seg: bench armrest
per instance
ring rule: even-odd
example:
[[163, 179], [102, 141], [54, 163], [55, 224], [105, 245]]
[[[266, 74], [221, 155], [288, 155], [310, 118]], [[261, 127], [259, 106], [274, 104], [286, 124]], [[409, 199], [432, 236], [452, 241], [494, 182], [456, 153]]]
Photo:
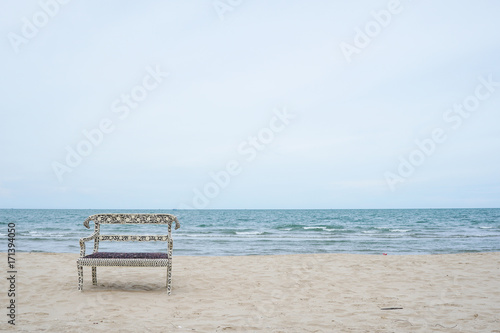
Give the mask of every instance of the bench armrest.
[[94, 232], [93, 234], [87, 237], [81, 238], [79, 242], [80, 244], [81, 251], [80, 252], [80, 257], [84, 257], [85, 255], [85, 251], [86, 251], [85, 247], [85, 243], [86, 241], [95, 240], [99, 235], [99, 233], [98, 232]]
[[179, 229], [180, 228], [180, 224], [177, 218], [177, 217], [174, 218], [175, 224], [175, 230]]
[[172, 258], [173, 252], [173, 240], [174, 239], [170, 238], [168, 240], [168, 254], [169, 258]]

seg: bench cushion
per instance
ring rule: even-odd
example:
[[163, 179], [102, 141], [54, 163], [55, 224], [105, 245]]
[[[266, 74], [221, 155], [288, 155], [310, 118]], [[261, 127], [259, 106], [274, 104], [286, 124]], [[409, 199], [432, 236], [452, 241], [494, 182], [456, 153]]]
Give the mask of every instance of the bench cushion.
[[88, 266], [133, 266], [164, 267], [168, 266], [170, 260], [167, 253], [126, 253], [104, 252], [98, 252], [82, 257], [77, 260], [77, 265]]
[[86, 256], [83, 258], [96, 258], [117, 259], [168, 259], [168, 253], [129, 253], [109, 252], [97, 252]]

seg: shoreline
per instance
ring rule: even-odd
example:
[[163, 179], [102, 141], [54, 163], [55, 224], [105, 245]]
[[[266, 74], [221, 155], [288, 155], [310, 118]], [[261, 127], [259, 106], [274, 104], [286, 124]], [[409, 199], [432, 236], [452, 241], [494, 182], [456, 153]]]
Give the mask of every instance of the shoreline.
[[[17, 252], [16, 298], [17, 310], [15, 327], [7, 324], [6, 307], [0, 329], [29, 332], [45, 330], [73, 332], [91, 328], [96, 331], [108, 331], [120, 327], [121, 331], [128, 332], [149, 330], [153, 332], [178, 331], [203, 332], [234, 331], [289, 332], [317, 331], [322, 332], [340, 331], [453, 332], [460, 331], [491, 332], [500, 327], [500, 291], [498, 287], [498, 278], [500, 270], [500, 252], [419, 255], [317, 254], [223, 256], [173, 256], [173, 287], [171, 296], [167, 296], [165, 285], [166, 269], [134, 267], [98, 267], [98, 286], [92, 286], [90, 268], [84, 268], [84, 292], [77, 292], [76, 253], [35, 253]], [[1, 279], [1, 292], [8, 290], [8, 279]], [[6, 261], [7, 253], [0, 253], [0, 260]]]

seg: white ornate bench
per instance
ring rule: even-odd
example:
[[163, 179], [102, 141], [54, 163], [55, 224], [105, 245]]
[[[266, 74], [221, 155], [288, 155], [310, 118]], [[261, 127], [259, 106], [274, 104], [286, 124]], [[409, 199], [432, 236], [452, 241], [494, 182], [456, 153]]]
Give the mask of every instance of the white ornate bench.
[[[97, 285], [97, 279], [96, 266], [124, 266], [147, 267], [167, 267], [167, 288], [169, 296], [171, 292], [171, 281], [172, 259], [173, 246], [172, 233], [172, 223], [175, 223], [175, 229], [179, 229], [180, 225], [176, 217], [169, 214], [98, 214], [88, 217], [84, 222], [84, 227], [90, 228], [89, 224], [92, 220], [95, 226], [93, 235], [88, 236], [80, 239], [80, 257], [77, 261], [78, 277], [78, 290], [83, 290], [83, 266], [92, 266], [92, 279], [93, 285]], [[137, 253], [99, 252], [99, 241], [164, 241], [168, 242], [168, 249], [166, 253], [162, 252], [158, 253]], [[168, 235], [100, 235], [100, 224], [168, 224]], [[94, 240], [93, 254], [86, 255], [85, 250], [85, 242]]]

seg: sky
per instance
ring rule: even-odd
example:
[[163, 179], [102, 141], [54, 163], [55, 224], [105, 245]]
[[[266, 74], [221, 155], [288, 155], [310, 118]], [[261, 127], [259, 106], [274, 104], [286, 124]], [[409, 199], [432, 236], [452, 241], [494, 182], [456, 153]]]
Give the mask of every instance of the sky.
[[243, 0], [143, 1], [51, 0], [31, 1], [3, 0], [0, 4], [0, 113], [0, 208], [183, 209], [289, 209], [500, 208], [500, 19], [500, 1], [396, 1]]

